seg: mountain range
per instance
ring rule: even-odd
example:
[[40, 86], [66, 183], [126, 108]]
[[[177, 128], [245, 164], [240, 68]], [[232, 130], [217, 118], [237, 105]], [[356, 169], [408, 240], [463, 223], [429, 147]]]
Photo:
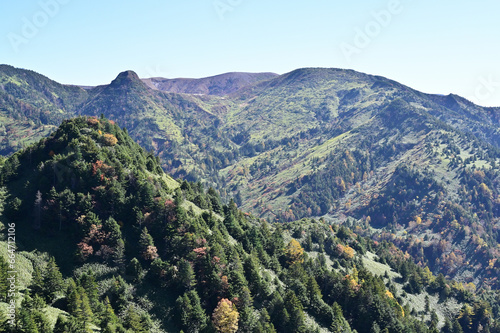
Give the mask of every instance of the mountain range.
[[133, 139], [160, 158], [160, 166], [175, 178], [199, 182], [202, 186], [215, 188], [226, 201], [233, 196], [240, 209], [272, 222], [288, 222], [302, 219], [323, 217], [327, 222], [348, 226], [358, 234], [380, 241], [389, 240], [413, 257], [422, 267], [429, 266], [432, 271], [486, 289], [499, 287], [500, 258], [500, 186], [498, 172], [500, 153], [499, 108], [481, 107], [459, 96], [425, 94], [386, 78], [340, 69], [311, 68], [299, 69], [283, 75], [230, 73], [204, 79], [140, 79], [132, 70], [121, 73], [108, 85], [84, 88], [60, 84], [34, 72], [3, 65], [0, 69], [0, 152], [7, 155], [45, 136], [65, 119], [79, 115], [104, 116], [126, 129]]

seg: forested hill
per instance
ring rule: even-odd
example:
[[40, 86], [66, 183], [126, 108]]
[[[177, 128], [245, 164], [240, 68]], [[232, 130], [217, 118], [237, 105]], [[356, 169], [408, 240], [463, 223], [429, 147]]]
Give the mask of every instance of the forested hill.
[[[18, 282], [20, 290], [16, 326], [12, 329], [5, 321], [5, 303], [0, 303], [1, 330], [8, 332], [311, 332], [500, 332], [498, 324], [498, 302], [474, 294], [474, 287], [449, 280], [415, 264], [408, 255], [386, 241], [376, 242], [358, 235], [348, 229], [309, 219], [287, 224], [270, 225], [266, 221], [238, 209], [232, 200], [225, 204], [213, 189], [204, 190], [202, 184], [174, 180], [163, 172], [157, 157], [141, 148], [114, 121], [92, 117], [79, 117], [64, 122], [54, 133], [0, 161], [0, 212], [3, 225], [15, 222], [16, 228]], [[7, 301], [5, 278], [6, 243], [3, 239], [0, 254], [0, 302]]]

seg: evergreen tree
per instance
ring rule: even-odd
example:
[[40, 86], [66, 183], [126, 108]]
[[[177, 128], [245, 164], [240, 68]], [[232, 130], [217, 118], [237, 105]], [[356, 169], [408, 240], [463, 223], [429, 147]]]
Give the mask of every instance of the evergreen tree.
[[206, 327], [208, 319], [201, 305], [199, 296], [195, 290], [190, 290], [183, 295], [178, 297], [176, 304], [177, 309], [180, 314], [180, 319], [179, 323], [182, 328], [185, 332], [198, 332], [202, 330]]
[[6, 301], [7, 299], [7, 295], [9, 288], [8, 282], [7, 277], [8, 279], [8, 273], [6, 273], [10, 270], [8, 269], [8, 265], [3, 256], [0, 256], [0, 301]]
[[64, 285], [64, 281], [61, 273], [55, 261], [55, 257], [51, 257], [48, 262], [45, 271], [43, 278], [43, 293], [47, 302], [51, 302], [59, 292], [63, 289]]
[[262, 333], [275, 333], [276, 331], [273, 324], [271, 323], [271, 319], [268, 312], [265, 307], [260, 310], [260, 316], [257, 329], [257, 332]]
[[30, 333], [41, 333], [38, 328], [37, 324], [34, 317], [34, 312], [32, 306], [32, 300], [28, 293], [26, 293], [21, 303], [21, 308], [19, 312], [19, 315], [17, 319], [18, 323], [18, 327], [20, 327], [23, 332]]
[[136, 258], [132, 258], [132, 259], [127, 266], [126, 270], [126, 274], [132, 277], [134, 282], [138, 282], [140, 279], [142, 275], [143, 269], [138, 259]]
[[290, 317], [289, 326], [289, 332], [306, 332], [307, 330], [305, 324], [305, 319], [302, 305], [297, 297], [293, 291], [289, 290], [286, 294], [284, 300], [284, 304]]
[[105, 300], [104, 301], [104, 312], [101, 319], [101, 328], [103, 329], [107, 327], [110, 327], [117, 323], [117, 318], [111, 305], [108, 297], [106, 296]]
[[110, 217], [103, 223], [103, 231], [109, 234], [108, 235], [109, 244], [114, 247], [116, 246], [118, 242], [122, 237], [122, 233], [120, 227], [114, 218]]
[[178, 272], [178, 281], [179, 285], [180, 285], [187, 290], [188, 290], [192, 289], [195, 285], [196, 284], [195, 275], [192, 267], [190, 263], [186, 260], [182, 259], [179, 263]]
[[89, 303], [93, 312], [100, 312], [100, 307], [99, 296], [98, 285], [96, 281], [95, 275], [92, 270], [88, 270], [84, 275], [83, 273], [79, 280], [79, 284], [85, 291], [88, 297]]
[[141, 322], [141, 317], [133, 307], [134, 306], [129, 306], [126, 312], [125, 320], [125, 324], [126, 328], [127, 328], [133, 332], [142, 333], [146, 333], [147, 331], [144, 327], [142, 321]]
[[82, 332], [86, 332], [90, 330], [89, 325], [92, 321], [93, 315], [90, 304], [89, 299], [85, 291], [82, 287], [77, 285], [71, 278], [69, 284], [67, 295], [68, 301], [68, 307], [69, 311], [76, 320], [79, 328]]
[[152, 237], [149, 233], [147, 228], [145, 226], [142, 231], [140, 236], [139, 243], [140, 248], [143, 259], [148, 260], [153, 260], [157, 258], [158, 256], [156, 247], [154, 246], [154, 242]]
[[35, 310], [32, 314], [32, 317], [35, 324], [37, 328], [38, 332], [49, 333], [53, 332], [51, 324], [47, 318], [44, 313], [39, 310]]

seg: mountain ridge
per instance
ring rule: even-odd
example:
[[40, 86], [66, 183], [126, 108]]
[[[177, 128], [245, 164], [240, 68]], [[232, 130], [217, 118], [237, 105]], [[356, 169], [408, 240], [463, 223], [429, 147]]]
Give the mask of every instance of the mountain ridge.
[[[47, 102], [51, 109], [43, 113], [53, 124], [75, 113], [91, 116], [105, 115], [127, 129], [131, 136], [143, 146], [160, 157], [162, 167], [175, 177], [195, 181], [217, 188], [224, 198], [234, 197], [240, 208], [270, 221], [292, 221], [302, 218], [324, 217], [336, 225], [356, 221], [360, 234], [393, 241], [432, 270], [481, 287], [499, 287], [495, 276], [500, 270], [496, 246], [499, 242], [499, 209], [500, 179], [498, 175], [500, 138], [497, 108], [482, 108], [454, 95], [441, 96], [422, 93], [391, 80], [350, 70], [306, 68], [252, 84], [225, 96], [179, 94], [150, 89], [131, 72], [123, 72], [112, 84], [74, 93], [83, 103], [67, 103], [70, 107], [62, 108], [38, 88], [23, 83], [20, 94], [12, 82], [4, 96], [17, 102], [9, 110], [29, 123], [40, 118], [38, 113], [26, 113], [21, 107], [32, 93]], [[14, 141], [16, 133], [6, 127], [2, 138]], [[394, 183], [400, 184], [400, 193], [393, 188]], [[5, 75], [6, 80], [16, 81], [16, 77]]]

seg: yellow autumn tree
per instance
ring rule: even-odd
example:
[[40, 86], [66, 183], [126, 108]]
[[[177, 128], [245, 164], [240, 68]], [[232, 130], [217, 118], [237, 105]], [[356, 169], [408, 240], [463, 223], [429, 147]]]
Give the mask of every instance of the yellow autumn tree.
[[103, 137], [103, 143], [108, 146], [114, 146], [118, 141], [116, 137], [112, 134], [106, 133]]
[[230, 300], [223, 298], [219, 302], [213, 313], [212, 318], [213, 324], [217, 331], [223, 333], [233, 333], [238, 330], [238, 326], [239, 314], [234, 304]]
[[350, 259], [354, 258], [355, 252], [355, 250], [349, 246], [347, 244], [344, 249], [344, 257], [345, 255], [346, 259]]
[[481, 183], [479, 186], [480, 190], [484, 196], [489, 197], [493, 196], [492, 195], [492, 191], [489, 188], [485, 183]]
[[288, 259], [289, 264], [302, 263], [303, 261], [303, 255], [304, 251], [302, 247], [298, 241], [292, 238], [292, 240], [290, 241], [285, 249], [285, 253]]

